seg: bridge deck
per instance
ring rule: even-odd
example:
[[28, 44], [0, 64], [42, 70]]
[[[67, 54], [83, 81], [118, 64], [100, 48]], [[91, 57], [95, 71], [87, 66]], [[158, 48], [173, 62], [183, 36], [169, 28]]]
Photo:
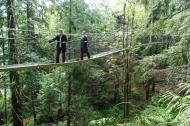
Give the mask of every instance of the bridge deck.
[[15, 70], [20, 70], [29, 69], [36, 68], [49, 67], [53, 67], [67, 65], [77, 63], [93, 60], [104, 57], [118, 53], [122, 52], [131, 48], [140, 47], [151, 45], [168, 44], [165, 42], [151, 42], [153, 43], [149, 43], [137, 45], [133, 47], [128, 47], [121, 49], [113, 50], [105, 52], [104, 52], [94, 55], [89, 59], [80, 60], [78, 59], [74, 59], [67, 61], [63, 63], [34, 63], [18, 64], [8, 65], [0, 66], [0, 72]]
[[10, 71], [13, 70], [19, 70], [30, 69], [35, 68], [50, 67], [60, 66], [72, 64], [77, 63], [88, 61], [93, 60], [104, 57], [114, 54], [121, 52], [122, 52], [128, 49], [129, 48], [125, 48], [123, 49], [114, 50], [110, 51], [101, 53], [94, 55], [89, 59], [87, 59], [85, 58], [84, 60], [74, 59], [67, 61], [63, 63], [34, 63], [18, 64], [9, 65], [1, 66], [0, 68], [0, 72]]

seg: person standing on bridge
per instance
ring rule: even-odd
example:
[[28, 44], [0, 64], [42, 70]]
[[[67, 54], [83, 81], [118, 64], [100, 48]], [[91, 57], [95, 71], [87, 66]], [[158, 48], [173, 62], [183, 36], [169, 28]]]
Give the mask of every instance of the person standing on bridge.
[[81, 60], [83, 60], [84, 53], [86, 53], [88, 57], [88, 59], [90, 59], [90, 55], [88, 49], [88, 40], [87, 36], [86, 31], [83, 31], [82, 34], [80, 46], [81, 46]]
[[59, 58], [62, 51], [62, 61], [65, 62], [65, 58], [66, 48], [66, 44], [68, 40], [67, 41], [67, 37], [64, 33], [63, 29], [60, 29], [59, 31], [59, 35], [58, 35], [54, 38], [51, 40], [49, 40], [49, 43], [56, 41], [57, 41], [57, 50], [56, 59], [56, 63], [59, 63]]

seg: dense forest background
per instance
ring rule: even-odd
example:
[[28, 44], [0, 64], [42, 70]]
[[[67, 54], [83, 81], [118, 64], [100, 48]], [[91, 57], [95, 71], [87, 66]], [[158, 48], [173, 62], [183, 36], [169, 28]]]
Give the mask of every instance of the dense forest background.
[[0, 125], [27, 126], [34, 126], [34, 125], [47, 126], [118, 126], [190, 126], [190, 52], [189, 48], [190, 40], [190, 0], [111, 0], [100, 0], [96, 1], [84, 0], [0, 0], [0, 59], [1, 67], [13, 64], [44, 63], [50, 63], [54, 62], [56, 49], [54, 43], [49, 45], [48, 40], [52, 39], [57, 34], [59, 29], [63, 28], [69, 40], [67, 51], [67, 59], [80, 58], [80, 39], [82, 31], [87, 31], [89, 39], [89, 50], [92, 55], [112, 50], [128, 47], [129, 49], [120, 53], [105, 57], [78, 63], [56, 67], [35, 68], [26, 70], [2, 72], [0, 74]]

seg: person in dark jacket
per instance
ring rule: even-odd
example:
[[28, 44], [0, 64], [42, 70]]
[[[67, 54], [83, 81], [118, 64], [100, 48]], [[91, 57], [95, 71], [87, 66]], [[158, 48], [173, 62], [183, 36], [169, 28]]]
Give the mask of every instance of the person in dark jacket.
[[87, 35], [85, 31], [83, 31], [82, 34], [80, 46], [81, 46], [81, 60], [83, 60], [84, 53], [86, 53], [88, 57], [89, 60], [90, 56], [88, 49], [88, 40]]
[[54, 38], [51, 40], [49, 40], [49, 43], [56, 41], [57, 41], [57, 50], [56, 59], [56, 63], [59, 63], [59, 58], [62, 51], [62, 61], [65, 62], [65, 57], [66, 49], [67, 37], [64, 33], [63, 29], [60, 29], [59, 31], [59, 35], [58, 35]]

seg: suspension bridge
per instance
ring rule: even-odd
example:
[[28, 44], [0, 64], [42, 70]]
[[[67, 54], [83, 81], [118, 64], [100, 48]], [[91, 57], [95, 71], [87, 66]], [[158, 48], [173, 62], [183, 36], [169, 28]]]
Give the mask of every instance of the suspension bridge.
[[[49, 60], [45, 61], [39, 61], [41, 60], [38, 56], [37, 50], [33, 47], [31, 46], [32, 42], [28, 43], [27, 41], [30, 39], [34, 41], [34, 38], [16, 38], [18, 37], [12, 38], [8, 38], [6, 34], [4, 36], [4, 33], [8, 33], [5, 31], [10, 30], [17, 30], [20, 32], [28, 32], [28, 30], [8, 29], [0, 29], [2, 33], [0, 39], [4, 40], [5, 41], [9, 39], [16, 39], [23, 44], [18, 44], [18, 48], [17, 46], [18, 53], [24, 55], [22, 54], [30, 55], [28, 56], [22, 56], [24, 57], [28, 57], [25, 59], [29, 59], [29, 62], [22, 62], [18, 64], [4, 64], [0, 66], [0, 72], [15, 70], [19, 70], [30, 69], [48, 67], [54, 67], [68, 65], [76, 63], [85, 62], [105, 57], [119, 53], [123, 52], [130, 49], [140, 47], [151, 45], [165, 44], [169, 44], [168, 43], [164, 41], [160, 42], [151, 42], [142, 44], [140, 43], [136, 45], [131, 47], [122, 42], [122, 31], [119, 29], [118, 31], [103, 33], [89, 33], [89, 41], [90, 39], [89, 45], [89, 49], [91, 54], [91, 58], [89, 59], [79, 60], [80, 50], [79, 42], [80, 40], [80, 35], [78, 34], [65, 34], [72, 37], [72, 41], [68, 42], [68, 50], [66, 55], [70, 56], [66, 62], [62, 63], [56, 63], [52, 62], [52, 56]], [[34, 60], [33, 61], [33, 57], [29, 54], [33, 54], [39, 58]], [[130, 36], [130, 33], [125, 33], [125, 36]], [[25, 46], [27, 50], [23, 50], [23, 46]], [[36, 39], [40, 39], [38, 40], [39, 42], [41, 38], [35, 38]], [[43, 40], [41, 41], [44, 41], [44, 37]], [[27, 48], [31, 47], [30, 48], [30, 49]], [[54, 50], [53, 50], [51, 51], [56, 51]], [[8, 42], [7, 45], [8, 47]]]

